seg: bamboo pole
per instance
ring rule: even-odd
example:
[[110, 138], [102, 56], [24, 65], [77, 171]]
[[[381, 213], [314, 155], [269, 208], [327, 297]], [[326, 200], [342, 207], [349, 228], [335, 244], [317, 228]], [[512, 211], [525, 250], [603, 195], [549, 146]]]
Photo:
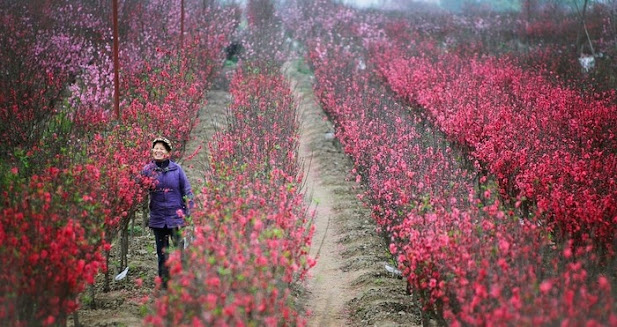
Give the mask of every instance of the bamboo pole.
[[114, 72], [114, 113], [117, 120], [120, 120], [119, 101], [119, 71], [118, 48], [119, 48], [118, 41], [118, 0], [112, 0], [113, 6], [113, 50]]
[[184, 27], [185, 13], [184, 4], [184, 0], [181, 0], [181, 16], [180, 35], [180, 51], [182, 51], [183, 45]]

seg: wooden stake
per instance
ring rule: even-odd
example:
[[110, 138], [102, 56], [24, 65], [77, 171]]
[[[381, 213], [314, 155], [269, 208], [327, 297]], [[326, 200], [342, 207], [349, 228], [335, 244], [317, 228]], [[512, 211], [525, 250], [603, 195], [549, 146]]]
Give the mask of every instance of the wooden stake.
[[113, 50], [114, 72], [114, 110], [115, 116], [118, 121], [120, 120], [119, 101], [119, 71], [118, 48], [119, 48], [118, 41], [118, 0], [112, 0], [113, 4]]

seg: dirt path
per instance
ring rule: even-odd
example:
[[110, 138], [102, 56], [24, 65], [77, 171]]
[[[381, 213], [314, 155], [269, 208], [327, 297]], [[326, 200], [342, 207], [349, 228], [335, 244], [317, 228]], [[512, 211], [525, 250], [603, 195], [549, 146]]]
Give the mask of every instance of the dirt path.
[[211, 141], [213, 135], [218, 131], [225, 130], [227, 123], [227, 107], [231, 100], [230, 93], [223, 89], [216, 89], [208, 92], [207, 97], [207, 104], [200, 111], [198, 116], [199, 122], [194, 128], [191, 133], [191, 137], [185, 146], [185, 159], [180, 163], [184, 167], [194, 192], [200, 192], [197, 188], [203, 181], [204, 172], [207, 168], [207, 155], [208, 151], [207, 146], [208, 142]]
[[312, 98], [305, 82], [299, 79], [303, 76], [293, 75], [293, 65], [287, 67], [287, 72], [298, 103], [300, 124], [300, 137], [299, 158], [304, 164], [305, 188], [306, 200], [311, 208], [315, 210], [315, 230], [310, 255], [318, 261], [311, 271], [308, 283], [309, 301], [306, 309], [312, 313], [308, 326], [342, 326], [346, 324], [345, 304], [356, 295], [351, 282], [356, 276], [344, 276], [341, 269], [342, 257], [335, 237], [341, 225], [335, 216], [334, 207], [337, 198], [334, 185], [325, 181], [328, 175], [325, 167], [319, 157], [316, 147], [323, 147], [333, 141], [325, 139], [329, 128], [326, 121], [321, 120], [324, 114]]
[[333, 137], [332, 123], [324, 119], [325, 115], [312, 93], [312, 77], [301, 61], [293, 60], [285, 64], [283, 69], [297, 100], [300, 123], [300, 157], [304, 164], [306, 184], [306, 199], [315, 210], [315, 232], [310, 254], [317, 259], [317, 264], [311, 271], [307, 286], [306, 309], [312, 313], [309, 317], [309, 326], [410, 326], [419, 325], [419, 314], [405, 290], [405, 282], [385, 271], [385, 265], [390, 260], [383, 239], [377, 235], [369, 209], [365, 208], [357, 198], [358, 185], [347, 178], [352, 165]]

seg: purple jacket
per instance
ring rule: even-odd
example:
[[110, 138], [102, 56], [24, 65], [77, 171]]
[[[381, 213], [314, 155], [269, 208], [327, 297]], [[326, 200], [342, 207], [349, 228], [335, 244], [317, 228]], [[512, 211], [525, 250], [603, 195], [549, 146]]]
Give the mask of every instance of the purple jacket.
[[190, 206], [192, 206], [193, 195], [190, 184], [184, 172], [180, 166], [173, 161], [169, 161], [168, 165], [163, 168], [157, 166], [154, 161], [146, 165], [143, 170], [143, 176], [155, 178], [155, 186], [150, 189], [150, 202], [149, 206], [150, 212], [149, 226], [156, 228], [172, 228], [180, 226], [184, 226], [184, 219], [176, 213], [180, 208], [186, 216], [189, 214], [185, 199], [190, 200]]

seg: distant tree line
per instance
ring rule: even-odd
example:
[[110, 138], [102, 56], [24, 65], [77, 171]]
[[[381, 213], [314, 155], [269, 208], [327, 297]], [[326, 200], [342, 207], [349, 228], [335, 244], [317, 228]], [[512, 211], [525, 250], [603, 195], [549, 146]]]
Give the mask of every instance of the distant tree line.
[[467, 7], [478, 7], [496, 11], [518, 11], [527, 7], [540, 7], [549, 5], [553, 7], [561, 7], [562, 9], [578, 11], [582, 10], [582, 8], [596, 4], [601, 4], [613, 7], [617, 4], [617, 0], [441, 0], [440, 5], [446, 9], [459, 12], [463, 10]]

